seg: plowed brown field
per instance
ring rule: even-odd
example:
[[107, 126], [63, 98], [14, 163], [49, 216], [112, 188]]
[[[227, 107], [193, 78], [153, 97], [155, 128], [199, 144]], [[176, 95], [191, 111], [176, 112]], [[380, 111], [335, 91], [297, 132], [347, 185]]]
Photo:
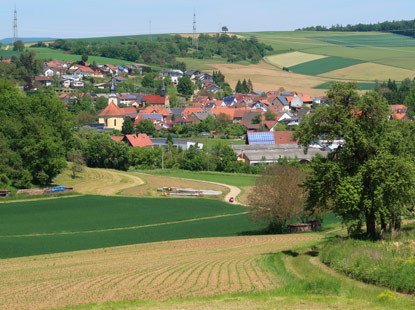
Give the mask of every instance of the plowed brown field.
[[300, 235], [280, 235], [215, 238], [184, 240], [83, 251], [3, 260], [0, 261], [0, 309], [37, 309], [122, 300], [142, 299], [163, 300], [173, 297], [208, 296], [228, 293], [266, 290], [278, 286], [278, 278], [263, 267], [259, 259], [263, 255], [305, 245], [320, 238], [318, 234], [304, 234]]

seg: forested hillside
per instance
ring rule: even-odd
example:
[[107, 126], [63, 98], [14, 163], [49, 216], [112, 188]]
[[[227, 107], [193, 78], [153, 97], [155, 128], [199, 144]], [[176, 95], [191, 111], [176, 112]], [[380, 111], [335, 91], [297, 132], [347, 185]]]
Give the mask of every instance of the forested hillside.
[[198, 49], [192, 48], [192, 38], [178, 35], [165, 37], [158, 37], [156, 41], [145, 41], [131, 40], [115, 42], [107, 41], [108, 42], [81, 40], [67, 40], [59, 39], [49, 45], [51, 48], [60, 49], [72, 54], [86, 54], [90, 56], [99, 56], [120, 59], [148, 64], [173, 67], [179, 67], [175, 57], [191, 57], [199, 59], [208, 59], [214, 56], [219, 56], [225, 59], [229, 62], [235, 62], [244, 60], [254, 63], [258, 63], [265, 55], [267, 51], [272, 51], [272, 47], [260, 42], [253, 37], [249, 39], [242, 39], [225, 34], [212, 36], [201, 34], [198, 39]]

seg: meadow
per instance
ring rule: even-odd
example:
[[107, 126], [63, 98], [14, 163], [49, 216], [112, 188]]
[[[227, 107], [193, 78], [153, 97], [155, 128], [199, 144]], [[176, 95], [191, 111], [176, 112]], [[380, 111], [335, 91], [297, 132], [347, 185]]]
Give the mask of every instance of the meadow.
[[168, 169], [144, 170], [140, 170], [130, 169], [133, 171], [149, 173], [153, 175], [168, 177], [172, 177], [205, 181], [222, 183], [239, 187], [250, 186], [254, 185], [255, 178], [258, 176], [254, 175], [244, 174], [230, 173], [201, 171], [199, 172], [175, 169]]
[[0, 204], [0, 258], [5, 258], [82, 250], [123, 245], [181, 239], [226, 236], [234, 236], [260, 229], [262, 225], [250, 221], [246, 213], [246, 209], [242, 206], [230, 205], [217, 200], [198, 198], [144, 198], [89, 196], [82, 196], [69, 198], [7, 203]]
[[[36, 58], [45, 60], [46, 61], [55, 59], [63, 61], [68, 61], [77, 62], [81, 60], [81, 55], [71, 54], [66, 53], [62, 50], [49, 48], [45, 47], [41, 48], [29, 47], [26, 49], [36, 52]], [[108, 64], [117, 65], [132, 64], [133, 62], [122, 60], [110, 58], [94, 56], [89, 56], [88, 61], [91, 64], [94, 60], [98, 64]]]
[[332, 71], [348, 67], [362, 63], [363, 61], [345, 58], [330, 56], [332, 57], [327, 57], [303, 63], [290, 67], [289, 66], [289, 70], [297, 73], [309, 75], [318, 75]]

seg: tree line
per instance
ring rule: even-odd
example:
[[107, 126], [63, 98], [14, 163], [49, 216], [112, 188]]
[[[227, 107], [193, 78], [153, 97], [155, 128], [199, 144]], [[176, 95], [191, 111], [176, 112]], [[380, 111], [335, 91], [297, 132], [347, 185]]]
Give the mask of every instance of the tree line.
[[82, 54], [119, 59], [174, 68], [184, 69], [184, 63], [176, 61], [176, 57], [194, 57], [200, 59], [209, 59], [216, 55], [226, 59], [229, 63], [243, 60], [247, 60], [253, 63], [258, 63], [265, 55], [267, 51], [272, 51], [272, 46], [264, 44], [253, 38], [249, 39], [242, 39], [224, 34], [212, 36], [200, 34], [198, 40], [198, 50], [192, 48], [192, 38], [186, 38], [178, 35], [167, 37], [158, 37], [156, 41], [122, 41], [118, 43], [106, 42], [89, 42], [86, 40], [69, 40], [59, 39], [48, 45], [52, 48], [61, 49], [72, 54]]
[[374, 24], [363, 24], [361, 23], [354, 25], [349, 24], [345, 26], [337, 24], [330, 27], [322, 26], [321, 25], [302, 28], [296, 30], [307, 31], [328, 31], [351, 32], [390, 32], [407, 36], [411, 37], [415, 37], [415, 19], [413, 20], [389, 21], [381, 22]]

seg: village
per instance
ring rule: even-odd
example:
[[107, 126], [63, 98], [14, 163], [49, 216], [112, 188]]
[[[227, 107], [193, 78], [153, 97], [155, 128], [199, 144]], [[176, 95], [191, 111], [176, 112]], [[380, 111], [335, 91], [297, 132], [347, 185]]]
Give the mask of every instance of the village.
[[[81, 124], [100, 132], [108, 132], [114, 141], [122, 141], [133, 147], [167, 147], [166, 134], [173, 134], [173, 146], [186, 150], [191, 146], [202, 148], [206, 138], [220, 138], [245, 140], [244, 144], [238, 143], [230, 144], [238, 156], [238, 160], [252, 165], [273, 163], [283, 158], [296, 159], [300, 162], [309, 162], [317, 154], [325, 156], [331, 150], [338, 147], [343, 141], [337, 140], [329, 143], [322, 138], [310, 145], [307, 153], [292, 139], [294, 131], [304, 117], [312, 112], [320, 104], [330, 104], [325, 97], [312, 97], [306, 94], [281, 89], [264, 92], [252, 90], [248, 93], [233, 93], [227, 96], [219, 97], [224, 91], [216, 84], [211, 74], [194, 70], [182, 71], [178, 69], [163, 70], [153, 73], [153, 77], [162, 81], [161, 88], [147, 88], [144, 93], [139, 86], [135, 86], [137, 91], [125, 92], [116, 90], [124, 83], [132, 78], [142, 77], [149, 68], [139, 65], [90, 65], [53, 60], [44, 63], [43, 73], [35, 78], [35, 85], [53, 89], [68, 107], [81, 98], [89, 97], [94, 106], [99, 98], [108, 104], [97, 112], [96, 122]], [[236, 131], [213, 128], [199, 129], [191, 135], [183, 129], [189, 126], [196, 126], [208, 118], [213, 118], [226, 124], [238, 126]], [[175, 102], [171, 102], [172, 95], [168, 94], [166, 85], [175, 90], [181, 78], [188, 78], [193, 84], [192, 95], [184, 96], [174, 96]], [[406, 113], [407, 107], [403, 105], [391, 105], [390, 118], [407, 119]], [[153, 134], [138, 132], [135, 128], [143, 121], [154, 124]], [[122, 135], [125, 119], [130, 119], [134, 126], [134, 131]], [[85, 84], [89, 84], [91, 91], [85, 92]], [[90, 79], [101, 81], [92, 84]]]

